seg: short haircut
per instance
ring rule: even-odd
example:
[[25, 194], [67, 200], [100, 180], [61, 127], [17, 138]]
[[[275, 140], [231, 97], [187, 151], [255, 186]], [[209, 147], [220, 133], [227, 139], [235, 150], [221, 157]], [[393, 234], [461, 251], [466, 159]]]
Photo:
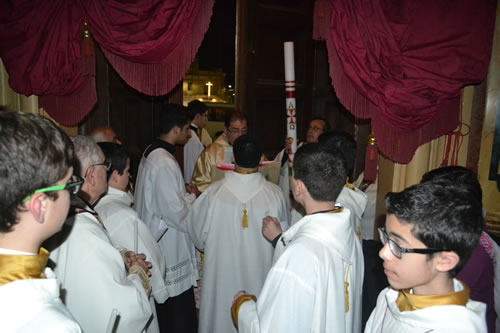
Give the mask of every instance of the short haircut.
[[104, 155], [106, 160], [111, 162], [111, 166], [107, 172], [107, 178], [108, 180], [115, 169], [119, 175], [123, 175], [123, 173], [126, 167], [127, 161], [130, 157], [126, 147], [120, 144], [105, 142], [100, 142], [98, 144], [102, 151]]
[[[445, 249], [456, 252], [460, 258], [459, 262], [454, 269], [449, 272], [452, 277], [456, 275], [478, 245], [483, 225], [482, 208], [481, 204], [474, 195], [470, 187], [455, 183], [439, 181], [430, 181], [412, 186], [398, 193], [388, 193], [385, 197], [385, 202], [387, 209], [387, 213], [395, 215], [401, 223], [412, 225], [411, 233], [419, 240], [429, 248]], [[433, 254], [427, 257], [432, 258]]]
[[330, 128], [329, 124], [327, 120], [321, 117], [314, 117], [314, 118], [310, 120], [309, 124], [313, 121], [317, 120], [322, 121], [325, 123], [325, 124], [323, 128], [323, 132], [326, 132], [330, 130]]
[[459, 184], [470, 186], [474, 194], [481, 203], [482, 201], [482, 190], [476, 175], [473, 171], [464, 167], [460, 166], [445, 166], [447, 167], [442, 167], [429, 171], [422, 176], [421, 183], [427, 182], [433, 180], [437, 180], [450, 181]]
[[100, 149], [96, 142], [90, 137], [81, 135], [76, 136], [70, 138], [73, 141], [75, 152], [77, 159], [75, 162], [75, 169], [74, 173], [79, 175], [84, 178], [88, 169], [92, 164], [100, 163], [99, 156], [99, 151]]
[[193, 101], [189, 102], [187, 108], [188, 112], [188, 116], [190, 120], [193, 120], [197, 114], [203, 115], [208, 109], [208, 107], [202, 102], [198, 100], [191, 100]]
[[303, 146], [298, 149], [294, 157], [293, 168], [294, 178], [303, 182], [312, 198], [316, 201], [328, 202], [336, 200], [345, 183], [346, 175], [345, 163], [341, 152], [337, 149], [325, 150], [320, 144], [312, 143]]
[[243, 135], [236, 139], [233, 145], [233, 152], [235, 160], [236, 165], [240, 167], [254, 169], [258, 167], [263, 152], [263, 148], [261, 142], [257, 137], [249, 135]]
[[[0, 216], [0, 232], [9, 232], [18, 221], [18, 213], [23, 211], [22, 205], [24, 198], [31, 194], [36, 190], [54, 185], [66, 176], [69, 168], [73, 166], [74, 158], [73, 144], [65, 133], [50, 120], [35, 115], [15, 112], [0, 111]], [[54, 201], [58, 196], [58, 191], [44, 193]]]
[[318, 141], [322, 145], [328, 149], [338, 149], [342, 153], [344, 157], [347, 174], [350, 174], [353, 170], [356, 159], [356, 151], [357, 147], [356, 142], [353, 137], [349, 134], [344, 132], [337, 132], [334, 131], [321, 134]]
[[175, 104], [167, 104], [161, 109], [159, 118], [160, 124], [160, 134], [167, 134], [176, 126], [182, 129], [185, 125], [189, 123], [189, 119], [187, 111], [187, 108], [181, 105]]
[[227, 128], [229, 128], [232, 121], [233, 122], [239, 120], [248, 122], [247, 117], [243, 112], [239, 111], [229, 111], [231, 112], [226, 112], [224, 119], [224, 126]]

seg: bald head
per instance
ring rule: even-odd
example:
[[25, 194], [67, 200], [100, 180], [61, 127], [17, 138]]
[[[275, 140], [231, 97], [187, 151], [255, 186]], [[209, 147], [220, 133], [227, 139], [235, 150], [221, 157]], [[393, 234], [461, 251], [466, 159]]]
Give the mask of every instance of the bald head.
[[109, 142], [121, 144], [121, 142], [118, 138], [115, 131], [112, 128], [108, 127], [107, 127], [102, 126], [94, 128], [92, 131], [90, 135], [94, 140], [96, 142]]

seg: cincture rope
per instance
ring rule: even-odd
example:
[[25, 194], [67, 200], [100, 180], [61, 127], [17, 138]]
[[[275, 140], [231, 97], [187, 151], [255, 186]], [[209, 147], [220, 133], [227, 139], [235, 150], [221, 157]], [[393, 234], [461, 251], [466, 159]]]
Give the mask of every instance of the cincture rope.
[[349, 292], [348, 290], [349, 284], [348, 280], [349, 272], [350, 265], [348, 263], [347, 266], [346, 275], [344, 283], [345, 305], [345, 311], [346, 313], [349, 312]]

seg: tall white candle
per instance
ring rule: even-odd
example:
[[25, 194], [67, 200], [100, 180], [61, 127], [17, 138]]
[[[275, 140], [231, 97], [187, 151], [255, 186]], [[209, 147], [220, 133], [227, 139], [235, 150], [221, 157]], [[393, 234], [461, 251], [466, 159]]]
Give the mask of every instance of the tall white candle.
[[284, 53], [285, 75], [286, 110], [287, 120], [287, 140], [291, 141], [291, 149], [288, 151], [289, 163], [290, 165], [292, 161], [297, 148], [296, 117], [296, 110], [295, 87], [294, 51], [294, 42], [284, 42]]

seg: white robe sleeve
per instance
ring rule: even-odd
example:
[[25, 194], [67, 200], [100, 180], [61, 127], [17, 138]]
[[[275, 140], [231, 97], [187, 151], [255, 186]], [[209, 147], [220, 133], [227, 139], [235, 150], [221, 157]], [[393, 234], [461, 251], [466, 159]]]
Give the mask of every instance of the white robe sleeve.
[[[110, 203], [105, 213], [108, 213], [113, 210], [112, 214], [108, 216], [107, 214], [104, 223], [113, 241], [128, 250], [134, 251], [134, 245], [135, 231], [137, 231], [138, 253], [144, 253], [146, 256], [146, 260], [152, 263], [150, 282], [152, 287], [152, 294], [158, 303], [163, 303], [168, 297], [167, 289], [164, 282], [165, 274], [165, 261], [158, 244], [147, 227], [138, 217], [136, 213], [120, 206], [119, 204]], [[137, 224], [137, 229], [133, 227]], [[97, 210], [100, 211], [98, 206]]]
[[185, 189], [184, 181], [181, 174], [180, 169], [176, 161], [172, 158], [164, 161], [167, 163], [162, 163], [160, 167], [159, 174], [156, 178], [156, 182], [153, 189], [152, 204], [156, 209], [156, 213], [160, 215], [162, 219], [169, 227], [181, 232], [187, 232], [186, 225], [186, 219], [192, 204], [197, 197], [193, 194], [188, 194]]

